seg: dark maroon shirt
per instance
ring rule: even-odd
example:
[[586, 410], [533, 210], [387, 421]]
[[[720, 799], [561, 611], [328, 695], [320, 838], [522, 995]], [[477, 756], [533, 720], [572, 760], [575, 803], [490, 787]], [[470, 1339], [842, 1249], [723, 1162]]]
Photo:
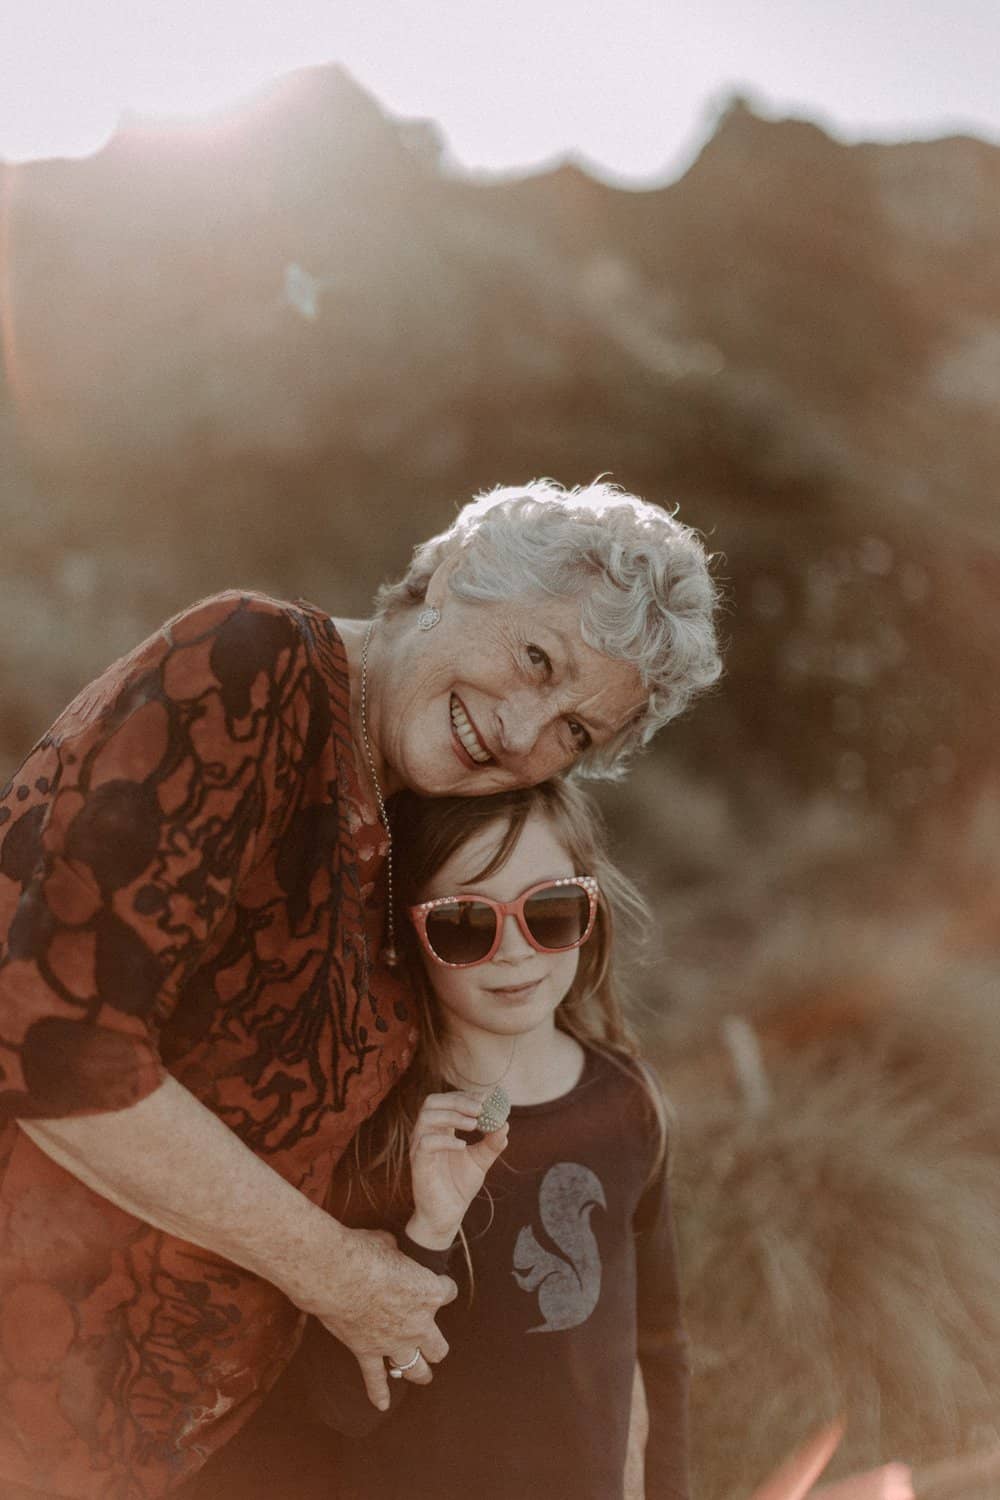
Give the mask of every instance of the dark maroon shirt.
[[318, 1327], [311, 1329], [297, 1374], [304, 1382], [317, 1416], [354, 1437], [331, 1434], [331, 1477], [338, 1500], [371, 1495], [383, 1500], [467, 1500], [474, 1495], [503, 1500], [614, 1500], [622, 1495], [635, 1360], [641, 1364], [651, 1419], [645, 1470], [647, 1500], [688, 1500], [687, 1355], [682, 1325], [666, 1164], [656, 1165], [657, 1138], [647, 1097], [632, 1063], [621, 1065], [588, 1051], [582, 1078], [569, 1093], [551, 1102], [512, 1109], [510, 1145], [465, 1220], [474, 1275], [471, 1287], [460, 1248], [444, 1259], [405, 1243], [411, 1255], [459, 1280], [459, 1297], [437, 1316], [451, 1349], [427, 1388], [393, 1382], [394, 1409], [382, 1420], [367, 1402], [353, 1357]]

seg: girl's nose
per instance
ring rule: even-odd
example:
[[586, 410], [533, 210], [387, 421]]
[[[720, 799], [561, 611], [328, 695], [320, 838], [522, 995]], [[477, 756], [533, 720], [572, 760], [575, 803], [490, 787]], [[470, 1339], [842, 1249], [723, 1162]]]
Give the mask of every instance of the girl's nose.
[[500, 943], [494, 956], [494, 961], [498, 960], [519, 961], [535, 951], [526, 940], [515, 916], [510, 912], [504, 917]]

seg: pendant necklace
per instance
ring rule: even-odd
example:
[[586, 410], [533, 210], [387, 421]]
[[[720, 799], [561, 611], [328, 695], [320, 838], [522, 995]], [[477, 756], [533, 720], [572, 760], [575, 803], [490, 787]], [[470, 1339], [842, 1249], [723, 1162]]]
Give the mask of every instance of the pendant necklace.
[[367, 668], [369, 647], [375, 624], [374, 620], [369, 623], [362, 648], [360, 710], [362, 736], [366, 757], [378, 807], [379, 816], [387, 838], [386, 868], [387, 878], [386, 939], [381, 956], [389, 967], [394, 968], [399, 964], [399, 957], [395, 944], [392, 849], [392, 832], [382, 792], [376, 772], [369, 736], [367, 718]]
[[478, 1088], [486, 1088], [490, 1090], [481, 1102], [480, 1110], [476, 1123], [477, 1129], [486, 1134], [499, 1129], [508, 1119], [511, 1109], [511, 1102], [507, 1091], [501, 1085], [511, 1069], [516, 1049], [517, 1037], [515, 1036], [505, 1068], [493, 1085], [470, 1079], [452, 1062], [450, 1068], [463, 1082]]

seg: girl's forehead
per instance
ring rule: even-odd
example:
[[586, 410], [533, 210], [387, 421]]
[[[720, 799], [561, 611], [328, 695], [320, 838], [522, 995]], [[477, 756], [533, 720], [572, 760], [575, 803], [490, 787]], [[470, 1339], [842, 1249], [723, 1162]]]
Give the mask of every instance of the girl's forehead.
[[575, 873], [565, 841], [544, 813], [533, 811], [528, 817], [504, 863], [487, 876], [480, 875], [496, 856], [508, 833], [508, 819], [498, 819], [479, 829], [449, 857], [427, 885], [420, 899], [433, 899], [468, 887], [499, 899], [509, 899], [534, 881]]

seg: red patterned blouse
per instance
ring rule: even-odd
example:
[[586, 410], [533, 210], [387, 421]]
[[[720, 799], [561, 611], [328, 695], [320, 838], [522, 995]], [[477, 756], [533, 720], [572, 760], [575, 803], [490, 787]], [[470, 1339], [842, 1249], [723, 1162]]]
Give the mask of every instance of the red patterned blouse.
[[351, 734], [349, 683], [344, 648], [329, 618], [315, 607], [233, 592], [211, 598], [176, 618], [83, 691], [32, 751], [0, 799], [0, 1479], [46, 1493], [109, 1500], [162, 1495], [192, 1474], [247, 1419], [290, 1359], [304, 1319], [276, 1288], [221, 1258], [152, 1228], [95, 1194], [36, 1148], [15, 1121], [117, 1110], [140, 1100], [171, 1072], [275, 1170], [319, 1204], [344, 1146], [407, 1065], [414, 1035], [402, 986], [368, 961], [380, 938], [384, 834], [360, 796]]

